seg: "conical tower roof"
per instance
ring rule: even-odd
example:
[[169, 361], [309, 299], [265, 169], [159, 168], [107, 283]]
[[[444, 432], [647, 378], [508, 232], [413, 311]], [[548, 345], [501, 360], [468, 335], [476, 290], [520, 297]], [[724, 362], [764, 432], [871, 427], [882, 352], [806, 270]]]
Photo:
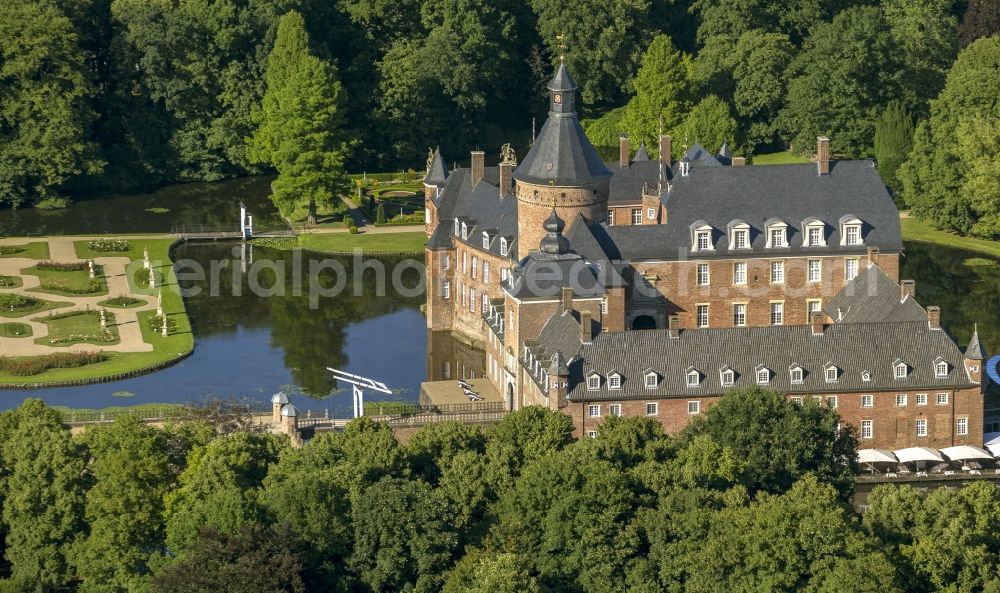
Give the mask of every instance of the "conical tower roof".
[[978, 327], [976, 326], [965, 352], [965, 357], [970, 360], [984, 360], [985, 356], [983, 352], [978, 334]]
[[448, 175], [439, 147], [433, 151], [430, 166], [423, 182], [427, 185], [442, 185], [446, 183]]
[[639, 148], [635, 154], [633, 158], [633, 162], [640, 162], [649, 161], [649, 156], [643, 141], [641, 142]]

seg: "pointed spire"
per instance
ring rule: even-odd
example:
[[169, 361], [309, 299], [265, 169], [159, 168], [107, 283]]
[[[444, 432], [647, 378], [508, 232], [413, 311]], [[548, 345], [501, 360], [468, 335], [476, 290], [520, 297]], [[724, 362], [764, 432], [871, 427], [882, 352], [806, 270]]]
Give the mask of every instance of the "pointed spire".
[[547, 233], [542, 239], [539, 247], [541, 252], [552, 255], [562, 255], [567, 253], [569, 249], [569, 241], [561, 234], [565, 226], [564, 222], [558, 215], [555, 208], [553, 207], [549, 216], [543, 225]]
[[428, 167], [424, 182], [427, 185], [442, 185], [446, 183], [448, 175], [439, 147], [428, 156]]
[[642, 141], [639, 148], [635, 154], [633, 158], [633, 162], [649, 161], [649, 155]]
[[983, 353], [978, 334], [978, 324], [975, 325], [973, 334], [967, 347], [965, 353], [965, 358], [971, 360], [976, 360], [980, 361], [985, 359], [984, 353]]
[[549, 369], [548, 368], [549, 375], [557, 377], [564, 377], [569, 375], [568, 364], [560, 351], [556, 351], [551, 358], [551, 363]]

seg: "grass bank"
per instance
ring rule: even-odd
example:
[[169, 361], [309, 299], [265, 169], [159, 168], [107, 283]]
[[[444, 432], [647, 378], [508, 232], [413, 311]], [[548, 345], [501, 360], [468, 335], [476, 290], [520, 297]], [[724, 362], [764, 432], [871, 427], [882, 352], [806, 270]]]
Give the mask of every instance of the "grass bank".
[[782, 151], [773, 153], [753, 155], [751, 164], [756, 165], [796, 164], [810, 163], [810, 159], [796, 155], [789, 151]]
[[[130, 257], [129, 274], [142, 267], [143, 246], [148, 246], [151, 260], [162, 281], [164, 313], [172, 320], [174, 328], [169, 336], [164, 337], [151, 329], [149, 319], [156, 311], [139, 312], [138, 318], [143, 340], [153, 346], [153, 351], [128, 353], [109, 352], [105, 361], [72, 368], [54, 368], [35, 375], [16, 376], [6, 372], [0, 372], [0, 385], [26, 385], [42, 387], [55, 384], [68, 384], [94, 382], [123, 378], [165, 366], [190, 354], [194, 346], [193, 336], [182, 298], [177, 290], [177, 281], [168, 252], [175, 239], [164, 238], [160, 239], [144, 239], [126, 253], [112, 255]], [[77, 256], [85, 257], [86, 241], [76, 243]], [[142, 294], [155, 294], [157, 290], [139, 289]], [[94, 351], [100, 350], [100, 346], [93, 346]]]
[[1000, 241], [992, 241], [984, 239], [960, 236], [952, 233], [936, 229], [927, 223], [913, 218], [901, 218], [902, 240], [930, 243], [973, 251], [1000, 258]]
[[319, 252], [351, 252], [355, 249], [359, 249], [368, 254], [389, 253], [422, 253], [426, 242], [425, 233], [421, 232], [363, 233], [358, 234], [340, 233], [333, 233], [301, 235], [296, 239], [258, 239], [253, 242], [262, 246], [279, 249], [287, 249], [302, 248]]

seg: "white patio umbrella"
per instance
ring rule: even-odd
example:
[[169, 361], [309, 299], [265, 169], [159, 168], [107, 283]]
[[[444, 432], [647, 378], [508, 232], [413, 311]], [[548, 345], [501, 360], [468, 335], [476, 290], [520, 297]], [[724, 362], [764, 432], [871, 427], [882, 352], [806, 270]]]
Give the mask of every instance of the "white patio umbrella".
[[986, 449], [992, 453], [995, 457], [1000, 456], [1000, 442], [996, 443], [987, 443]]
[[890, 451], [882, 449], [860, 449], [858, 452], [858, 462], [862, 464], [881, 463], [894, 463], [898, 462], [896, 456]]
[[900, 462], [944, 462], [945, 460], [937, 450], [926, 447], [912, 447], [894, 451], [894, 453]]
[[942, 449], [941, 452], [949, 458], [954, 461], [975, 460], [979, 459], [992, 460], [994, 457], [990, 452], [978, 447], [966, 445], [955, 446]]
[[1000, 433], [994, 432], [984, 434], [985, 444], [988, 445], [1000, 444]]

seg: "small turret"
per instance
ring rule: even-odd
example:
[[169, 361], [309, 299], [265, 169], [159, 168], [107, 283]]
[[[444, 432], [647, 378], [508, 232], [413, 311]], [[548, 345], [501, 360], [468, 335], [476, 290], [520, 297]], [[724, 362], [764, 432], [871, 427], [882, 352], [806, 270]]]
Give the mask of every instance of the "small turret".
[[558, 215], [554, 207], [543, 225], [547, 234], [542, 239], [540, 243], [540, 251], [547, 254], [554, 255], [562, 255], [568, 253], [569, 249], [569, 241], [562, 235], [562, 231], [565, 227], [565, 223]]
[[289, 399], [285, 393], [282, 391], [273, 395], [271, 399], [272, 407], [272, 420], [277, 423], [281, 421], [281, 411], [283, 407], [289, 403]]
[[282, 431], [290, 436], [294, 439], [298, 437], [298, 412], [294, 405], [288, 404], [282, 408], [280, 413], [281, 417], [281, 427]]
[[984, 370], [983, 366], [986, 356], [981, 346], [980, 339], [978, 335], [978, 326], [975, 326], [972, 336], [968, 345], [965, 350], [964, 359], [964, 364], [971, 380], [977, 383], [983, 383]]

